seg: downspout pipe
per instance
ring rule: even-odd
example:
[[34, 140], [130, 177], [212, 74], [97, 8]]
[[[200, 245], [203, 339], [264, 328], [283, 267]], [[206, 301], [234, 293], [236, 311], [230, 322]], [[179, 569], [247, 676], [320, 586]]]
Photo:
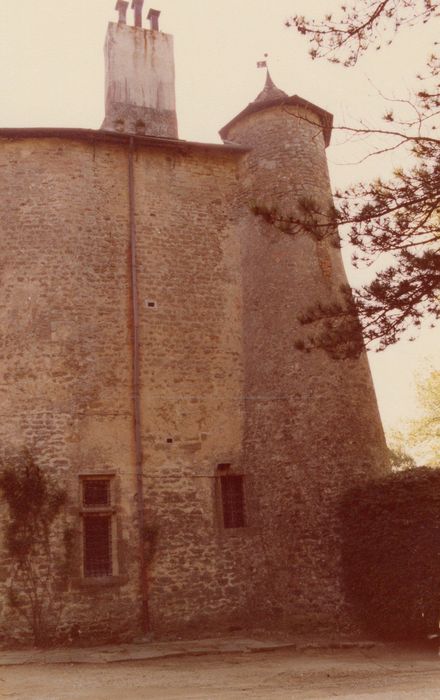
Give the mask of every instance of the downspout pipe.
[[134, 139], [130, 136], [128, 154], [129, 221], [130, 235], [129, 257], [130, 277], [130, 296], [132, 339], [132, 379], [133, 401], [133, 418], [135, 453], [136, 494], [139, 544], [139, 579], [141, 606], [141, 622], [143, 635], [150, 631], [147, 563], [145, 548], [145, 504], [143, 482], [143, 456], [141, 432], [140, 381], [139, 309], [137, 266], [136, 205], [135, 192], [134, 158], [135, 154]]

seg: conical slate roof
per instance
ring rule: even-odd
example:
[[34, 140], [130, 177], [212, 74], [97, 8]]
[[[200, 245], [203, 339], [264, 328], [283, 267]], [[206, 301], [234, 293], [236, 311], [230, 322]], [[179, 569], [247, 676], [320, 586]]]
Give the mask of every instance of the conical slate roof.
[[278, 88], [274, 83], [271, 77], [268, 69], [267, 68], [266, 80], [265, 85], [263, 89], [259, 94], [254, 101], [256, 103], [266, 102], [288, 97], [287, 93]]
[[330, 142], [333, 118], [332, 114], [296, 95], [290, 96], [275, 85], [270, 75], [269, 70], [267, 70], [266, 81], [263, 89], [252, 102], [219, 131], [219, 133], [224, 142], [227, 143], [229, 129], [246, 115], [267, 109], [274, 106], [283, 105], [297, 105], [313, 112], [318, 116], [322, 124], [325, 143], [327, 147]]

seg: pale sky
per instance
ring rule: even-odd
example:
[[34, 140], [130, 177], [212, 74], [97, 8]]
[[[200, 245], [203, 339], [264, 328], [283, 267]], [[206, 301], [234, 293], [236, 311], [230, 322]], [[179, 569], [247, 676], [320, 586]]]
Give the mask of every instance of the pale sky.
[[[422, 28], [406, 30], [386, 50], [368, 53], [354, 69], [346, 69], [321, 61], [310, 61], [307, 42], [294, 30], [284, 27], [284, 20], [295, 13], [319, 17], [338, 8], [339, 0], [172, 0], [154, 0], [153, 8], [161, 10], [160, 25], [162, 30], [175, 35], [176, 93], [180, 138], [219, 143], [218, 130], [251, 101], [262, 88], [265, 73], [255, 67], [267, 52], [271, 74], [277, 85], [290, 94], [297, 94], [335, 114], [335, 124], [354, 124], [361, 119], [372, 125], [387, 108], [378, 91], [390, 97], [406, 96], [434, 41], [440, 34], [439, 20]], [[50, 126], [100, 128], [104, 110], [104, 78], [103, 45], [108, 21], [116, 21], [115, 0], [0, 0], [0, 127]], [[440, 330], [422, 332], [416, 343], [404, 341], [382, 353], [369, 355], [381, 412], [385, 428], [395, 428], [415, 413], [414, 374], [439, 363]], [[355, 164], [369, 151], [365, 143], [349, 143], [340, 135], [334, 133], [333, 144], [327, 151], [332, 181], [335, 187], [388, 172], [404, 158], [399, 154]], [[352, 283], [362, 278], [350, 271], [349, 254], [345, 253], [346, 267]], [[151, 5], [145, 0], [144, 17]], [[133, 13], [129, 9], [129, 24]]]

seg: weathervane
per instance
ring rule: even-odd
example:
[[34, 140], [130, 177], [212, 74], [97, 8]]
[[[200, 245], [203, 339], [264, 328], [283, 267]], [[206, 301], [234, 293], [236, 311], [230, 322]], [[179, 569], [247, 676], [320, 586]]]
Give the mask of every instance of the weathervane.
[[257, 64], [257, 68], [267, 68], [267, 63], [268, 53], [265, 53], [264, 55], [264, 59], [266, 60], [258, 61]]

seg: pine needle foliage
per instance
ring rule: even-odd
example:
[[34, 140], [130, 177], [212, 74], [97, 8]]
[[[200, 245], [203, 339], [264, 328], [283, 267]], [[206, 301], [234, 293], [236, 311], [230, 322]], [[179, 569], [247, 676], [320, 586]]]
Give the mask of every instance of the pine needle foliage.
[[[435, 325], [440, 317], [440, 143], [438, 135], [440, 127], [440, 57], [436, 41], [416, 78], [419, 87], [410, 96], [388, 99], [385, 111], [377, 124], [337, 125], [333, 129], [363, 139], [378, 135], [386, 145], [380, 149], [372, 148], [367, 157], [377, 154], [403, 150], [405, 167], [397, 168], [389, 179], [378, 177], [367, 183], [359, 183], [335, 193], [336, 215], [331, 217], [348, 231], [348, 240], [354, 248], [353, 262], [355, 266], [373, 266], [379, 258], [391, 261], [376, 272], [372, 281], [353, 291], [352, 300], [361, 325], [366, 346], [381, 351], [404, 336], [412, 340], [420, 325]], [[354, 66], [367, 50], [379, 50], [392, 43], [397, 32], [429, 22], [438, 22], [440, 15], [440, 2], [436, 0], [355, 0], [338, 8], [321, 19], [310, 20], [298, 14], [286, 22], [309, 40], [311, 57], [315, 59], [323, 58], [348, 68]], [[353, 324], [340, 322], [341, 317], [350, 313], [351, 302], [345, 303], [343, 299], [336, 309], [326, 308], [323, 315], [316, 309], [312, 309], [310, 322], [319, 328], [319, 322], [323, 318], [327, 327], [334, 318], [335, 342], [340, 339], [341, 355], [356, 356], [362, 349], [353, 334]]]

